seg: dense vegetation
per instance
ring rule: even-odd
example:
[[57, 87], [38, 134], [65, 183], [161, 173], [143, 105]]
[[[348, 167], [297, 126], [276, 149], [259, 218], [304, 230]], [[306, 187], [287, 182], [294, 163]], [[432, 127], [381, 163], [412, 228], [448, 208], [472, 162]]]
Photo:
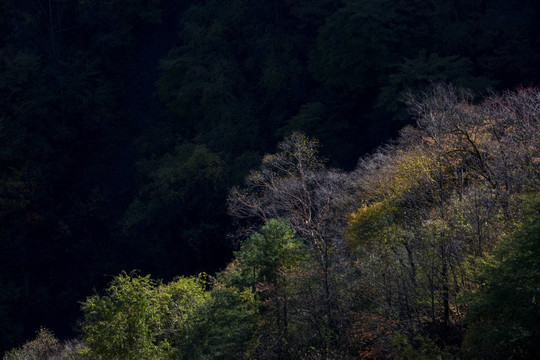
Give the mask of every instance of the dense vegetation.
[[237, 237], [242, 243], [231, 262], [214, 276], [179, 277], [167, 284], [136, 273], [117, 275], [102, 295], [89, 296], [82, 304], [81, 339], [63, 346], [44, 329], [34, 341], [7, 354], [5, 359], [26, 359], [27, 354], [51, 351], [49, 358], [116, 359], [415, 359], [451, 358], [528, 359], [537, 354], [540, 337], [540, 308], [538, 304], [540, 277], [540, 89], [525, 89], [491, 96], [475, 106], [469, 92], [438, 84], [420, 95], [407, 98], [417, 118], [417, 127], [405, 127], [397, 141], [361, 159], [356, 170], [346, 173], [326, 168], [318, 153], [318, 142], [295, 132], [279, 144], [277, 153], [266, 155], [257, 169], [251, 171], [243, 186], [231, 188], [227, 202], [230, 214], [238, 221]]
[[[57, 340], [49, 330], [41, 330], [36, 339], [4, 355], [8, 359], [36, 358], [219, 359], [452, 358], [530, 358], [539, 350], [539, 164], [540, 72], [539, 8], [524, 1], [397, 1], [363, 0], [183, 2], [160, 0], [0, 0], [0, 352], [18, 346], [44, 325], [69, 342]], [[374, 150], [392, 136], [396, 140]]]

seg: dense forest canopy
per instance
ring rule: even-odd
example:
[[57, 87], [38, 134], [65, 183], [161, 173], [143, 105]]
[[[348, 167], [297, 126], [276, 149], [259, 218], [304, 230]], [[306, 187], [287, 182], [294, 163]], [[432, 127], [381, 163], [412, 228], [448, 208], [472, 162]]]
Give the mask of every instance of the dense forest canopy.
[[[78, 338], [66, 344], [44, 329], [35, 340], [5, 356], [16, 360], [36, 351], [49, 351], [51, 358], [78, 348], [85, 358], [309, 359], [354, 358], [449, 358], [459, 356], [494, 358], [526, 358], [538, 351], [538, 283], [538, 210], [540, 85], [540, 8], [533, 2], [517, 0], [480, 1], [292, 0], [177, 1], [165, 0], [0, 0], [0, 352], [22, 345], [44, 326], [63, 339]], [[142, 317], [121, 320], [134, 310]], [[110, 327], [116, 320], [127, 326]]]

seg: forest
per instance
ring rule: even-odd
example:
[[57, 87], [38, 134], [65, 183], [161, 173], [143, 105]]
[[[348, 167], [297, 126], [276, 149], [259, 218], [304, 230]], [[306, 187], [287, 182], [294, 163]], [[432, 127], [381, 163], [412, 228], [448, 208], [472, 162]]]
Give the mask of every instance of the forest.
[[540, 5], [527, 0], [228, 0], [0, 0], [0, 356], [5, 360], [76, 359], [533, 359], [540, 351], [540, 21]]

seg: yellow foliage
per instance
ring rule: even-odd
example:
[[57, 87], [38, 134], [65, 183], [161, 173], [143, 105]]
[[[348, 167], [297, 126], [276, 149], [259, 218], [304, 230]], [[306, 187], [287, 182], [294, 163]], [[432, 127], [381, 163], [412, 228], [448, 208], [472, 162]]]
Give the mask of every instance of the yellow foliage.
[[425, 195], [434, 196], [429, 192], [437, 184], [435, 176], [441, 164], [429, 154], [417, 149], [412, 150], [399, 152], [391, 159], [381, 167], [376, 175], [377, 181], [369, 184], [376, 187], [371, 193], [373, 203], [365, 203], [354, 212], [348, 215], [348, 225], [345, 235], [349, 248], [355, 248], [361, 245], [368, 245], [391, 246], [407, 238], [406, 226], [401, 226], [410, 219], [411, 214], [414, 209], [410, 207], [409, 200], [426, 202]]
[[355, 248], [362, 244], [366, 245], [375, 243], [386, 244], [393, 242], [395, 235], [399, 233], [396, 228], [395, 221], [395, 216], [398, 211], [397, 207], [387, 200], [375, 203], [368, 205], [364, 205], [348, 216], [348, 226], [346, 230], [345, 237], [349, 248]]
[[431, 175], [436, 167], [436, 161], [425, 154], [419, 153], [414, 153], [401, 155], [393, 168], [391, 182], [388, 184], [391, 196], [398, 197], [412, 190], [416, 190], [418, 186], [421, 186], [432, 181]]

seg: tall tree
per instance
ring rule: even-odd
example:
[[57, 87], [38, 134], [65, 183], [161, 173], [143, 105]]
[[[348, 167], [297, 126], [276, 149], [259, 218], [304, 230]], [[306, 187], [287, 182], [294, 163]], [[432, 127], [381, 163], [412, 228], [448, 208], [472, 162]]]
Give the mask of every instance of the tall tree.
[[330, 355], [329, 350], [335, 348], [342, 339], [340, 332], [346, 321], [342, 316], [338, 283], [341, 279], [340, 272], [344, 265], [343, 243], [341, 239], [341, 232], [344, 225], [339, 219], [337, 203], [345, 191], [343, 173], [324, 169], [323, 162], [317, 155], [318, 143], [299, 133], [293, 133], [278, 146], [280, 152], [265, 156], [259, 170], [253, 170], [246, 179], [245, 188], [232, 188], [228, 198], [229, 212], [239, 220], [248, 220], [248, 224], [267, 221], [273, 218], [283, 218], [288, 220], [298, 236], [308, 245], [320, 275], [314, 281], [314, 296], [318, 299], [314, 304], [319, 308], [323, 321], [314, 325], [320, 336], [319, 343], [322, 359]]
[[525, 201], [526, 207], [522, 220], [515, 230], [499, 243], [493, 255], [484, 261], [476, 278], [479, 287], [469, 294], [470, 305], [467, 311], [467, 331], [463, 346], [470, 355], [498, 359], [508, 358], [515, 359], [530, 359], [535, 357], [539, 350], [540, 336], [540, 307], [537, 300], [540, 296], [540, 196], [536, 193], [528, 195]]

